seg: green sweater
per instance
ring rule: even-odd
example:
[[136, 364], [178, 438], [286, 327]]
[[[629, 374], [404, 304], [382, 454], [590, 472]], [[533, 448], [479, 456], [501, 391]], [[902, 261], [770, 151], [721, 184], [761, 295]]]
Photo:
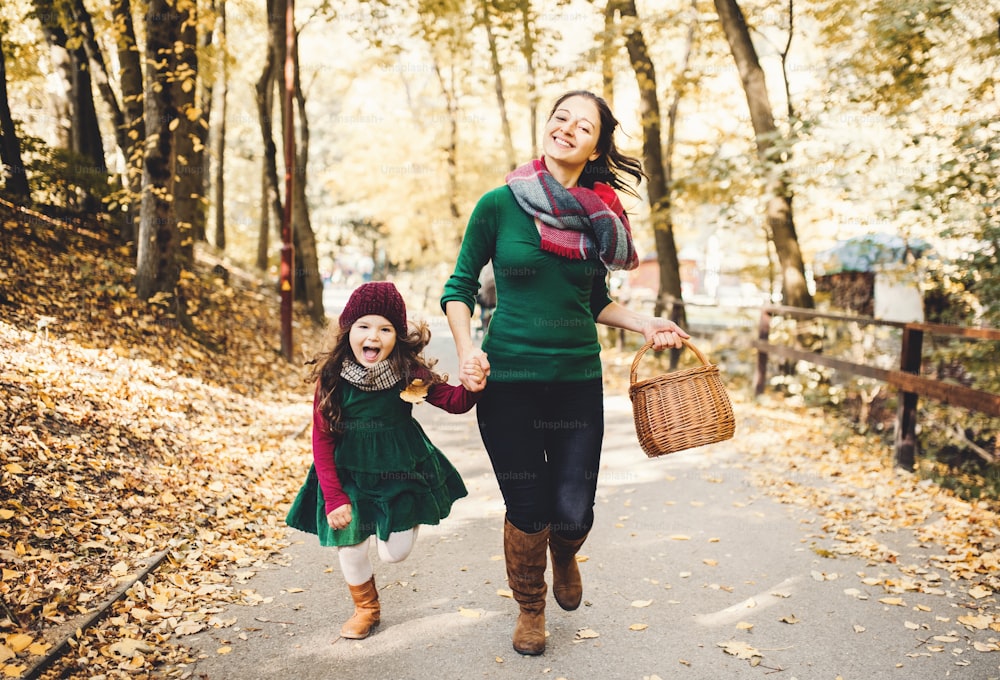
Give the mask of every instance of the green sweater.
[[470, 217], [454, 272], [445, 284], [441, 307], [453, 300], [462, 302], [474, 311], [481, 269], [492, 259], [496, 283], [497, 305], [482, 344], [491, 365], [490, 380], [500, 382], [538, 381], [579, 381], [601, 377], [600, 346], [594, 319], [610, 302], [604, 265], [598, 261], [573, 260], [541, 251], [539, 233], [532, 218], [520, 208], [510, 190], [504, 186], [488, 192], [481, 198]]

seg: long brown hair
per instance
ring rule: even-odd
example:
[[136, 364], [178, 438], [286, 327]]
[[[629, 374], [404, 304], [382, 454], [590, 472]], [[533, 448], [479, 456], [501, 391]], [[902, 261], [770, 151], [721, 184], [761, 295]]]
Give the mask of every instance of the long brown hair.
[[[344, 432], [341, 422], [341, 369], [345, 361], [354, 361], [349, 339], [350, 327], [342, 330], [335, 324], [331, 324], [330, 331], [334, 338], [331, 351], [319, 353], [311, 362], [313, 366], [307, 378], [308, 382], [316, 383], [317, 406], [326, 420], [331, 432], [338, 437]], [[387, 359], [406, 385], [414, 378], [420, 378], [431, 384], [446, 382], [448, 376], [435, 373], [432, 369], [438, 360], [427, 358], [421, 353], [431, 339], [431, 331], [425, 321], [410, 322], [406, 337], [397, 335], [395, 346]]]
[[591, 189], [595, 182], [602, 182], [633, 196], [639, 198], [636, 189], [622, 178], [621, 174], [630, 175], [637, 185], [646, 177], [639, 159], [626, 155], [618, 149], [614, 139], [614, 133], [619, 124], [605, 99], [587, 90], [574, 90], [565, 93], [556, 100], [549, 115], [549, 119], [566, 99], [576, 96], [587, 98], [595, 104], [599, 112], [600, 120], [600, 129], [596, 150], [600, 155], [596, 160], [588, 160], [578, 181], [579, 185]]

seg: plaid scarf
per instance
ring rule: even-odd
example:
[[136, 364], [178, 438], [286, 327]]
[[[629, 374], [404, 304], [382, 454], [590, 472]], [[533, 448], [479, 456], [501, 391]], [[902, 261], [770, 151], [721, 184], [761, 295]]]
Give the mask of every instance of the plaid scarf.
[[638, 259], [632, 241], [629, 221], [613, 187], [603, 183], [595, 183], [593, 190], [581, 187], [564, 188], [547, 170], [543, 159], [537, 159], [515, 169], [507, 175], [506, 181], [519, 205], [537, 220], [541, 233], [541, 249], [570, 259], [599, 260], [610, 270], [633, 269], [638, 266]]
[[343, 360], [340, 376], [362, 391], [371, 392], [392, 388], [400, 382], [401, 378], [396, 372], [389, 361], [381, 361], [373, 366], [367, 367], [361, 365], [351, 358]]

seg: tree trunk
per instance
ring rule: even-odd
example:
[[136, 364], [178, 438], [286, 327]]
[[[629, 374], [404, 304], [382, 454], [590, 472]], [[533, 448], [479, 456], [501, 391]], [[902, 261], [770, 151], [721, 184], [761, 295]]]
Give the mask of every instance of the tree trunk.
[[90, 65], [88, 69], [102, 97], [110, 112], [115, 140], [120, 150], [125, 153], [128, 146], [124, 115], [117, 96], [112, 88], [104, 56], [97, 42], [91, 17], [82, 0], [72, 0], [66, 4], [81, 43]]
[[307, 200], [307, 174], [309, 151], [310, 132], [306, 109], [306, 101], [301, 87], [298, 50], [298, 42], [296, 38], [293, 59], [295, 70], [294, 76], [295, 96], [299, 123], [298, 127], [299, 133], [295, 173], [293, 210], [293, 226], [295, 238], [296, 279], [294, 289], [301, 292], [300, 298], [306, 305], [308, 316], [318, 325], [323, 325], [326, 321], [323, 299], [323, 283], [319, 270], [318, 253]]
[[[261, 215], [258, 244], [257, 265], [263, 272], [268, 269], [269, 251], [270, 227], [272, 216], [279, 223], [284, 210], [278, 188], [276, 145], [273, 135], [273, 113], [274, 109], [273, 90], [277, 81], [277, 44], [284, 44], [285, 36], [277, 22], [275, 0], [267, 0], [267, 15], [270, 19], [267, 51], [261, 76], [256, 85], [258, 112], [263, 144]], [[285, 24], [283, 11], [281, 17], [281, 25]]]
[[615, 43], [616, 32], [615, 27], [615, 16], [617, 11], [616, 7], [618, 3], [613, 0], [608, 0], [604, 12], [604, 32], [602, 37], [601, 50], [602, 96], [612, 109], [614, 108], [615, 55], [617, 51]]
[[781, 268], [783, 304], [811, 309], [815, 303], [807, 288], [802, 257], [793, 221], [791, 192], [775, 144], [780, 135], [775, 123], [763, 73], [742, 12], [735, 0], [714, 0], [721, 24], [734, 57], [746, 96], [756, 139], [758, 155], [766, 173], [767, 194], [766, 221], [774, 242]]
[[[196, 53], [198, 75], [197, 80], [200, 86], [197, 90], [196, 105], [201, 114], [194, 128], [195, 145], [200, 159], [198, 194], [200, 198], [200, 205], [192, 225], [192, 236], [196, 241], [207, 242], [208, 209], [210, 200], [212, 169], [212, 155], [209, 151], [210, 139], [210, 130], [214, 99], [213, 95], [215, 76], [210, 67], [206, 69], [201, 68], [201, 57], [208, 57], [211, 52], [214, 32], [212, 23], [205, 22], [206, 28], [198, 35]], [[211, 0], [207, 11], [212, 20], [217, 21], [217, 9], [215, 0]], [[205, 72], [210, 75], [206, 79]]]
[[682, 303], [682, 292], [678, 257], [671, 214], [671, 190], [662, 152], [661, 117], [657, 94], [655, 70], [640, 28], [634, 0], [618, 0], [617, 7], [625, 25], [626, 46], [639, 87], [641, 120], [643, 129], [643, 151], [644, 169], [648, 178], [648, 190], [659, 268], [659, 292], [653, 313], [659, 316], [666, 310], [670, 319], [683, 326], [686, 322], [686, 314]]
[[143, 75], [133, 22], [130, 0], [112, 0], [111, 6], [119, 66], [119, 80], [127, 142], [123, 151], [126, 161], [126, 195], [123, 202], [125, 209], [121, 227], [121, 238], [124, 243], [135, 241], [139, 230], [139, 205], [141, 198], [143, 170], [143, 156], [146, 133], [144, 117], [143, 88]]
[[204, 233], [205, 208], [203, 191], [204, 147], [199, 139], [200, 129], [204, 124], [204, 120], [196, 105], [199, 78], [197, 49], [198, 37], [198, 20], [196, 3], [191, 0], [174, 0], [181, 17], [181, 30], [177, 47], [177, 69], [173, 85], [175, 89], [174, 98], [178, 116], [178, 124], [174, 134], [176, 149], [174, 207], [181, 239], [181, 246], [185, 259], [193, 259], [193, 244], [199, 232]]
[[176, 216], [173, 209], [175, 162], [174, 137], [172, 131], [179, 114], [174, 98], [175, 89], [170, 82], [176, 72], [177, 62], [174, 46], [180, 40], [181, 18], [170, 0], [149, 0], [146, 21], [146, 60], [149, 65], [146, 76], [145, 101], [148, 121], [139, 230], [136, 284], [137, 295], [145, 300], [160, 292], [173, 294], [178, 283], [183, 262]]
[[[449, 134], [445, 149], [448, 178], [448, 193], [449, 213], [454, 225], [459, 223], [460, 211], [457, 203], [458, 187], [457, 155], [458, 139], [458, 107], [454, 79], [454, 67], [449, 70], [449, 78], [446, 79], [438, 61], [436, 54], [434, 58], [434, 69], [440, 86], [445, 97], [449, 123]], [[455, 230], [453, 235], [455, 239], [454, 245], [457, 246], [461, 244], [462, 234], [461, 230]]]
[[531, 153], [530, 157], [534, 159], [539, 157], [538, 146], [538, 113], [539, 95], [537, 89], [537, 77], [535, 65], [535, 30], [530, 0], [521, 0], [521, 14], [523, 34], [522, 51], [525, 60], [527, 81], [529, 116], [529, 132]]
[[216, 39], [218, 46], [218, 54], [214, 94], [216, 102], [213, 106], [214, 115], [218, 122], [215, 127], [215, 133], [212, 138], [215, 162], [214, 167], [214, 242], [217, 249], [224, 250], [226, 246], [225, 219], [225, 155], [228, 77], [227, 57], [228, 47], [226, 19], [226, 0], [218, 0], [218, 16], [216, 30]]
[[16, 132], [8, 100], [5, 58], [2, 47], [0, 42], [0, 172], [4, 179], [4, 192], [9, 195], [18, 197], [23, 200], [30, 199], [30, 189], [22, 160], [20, 142]]
[[49, 46], [52, 60], [64, 82], [67, 109], [66, 148], [84, 157], [92, 165], [88, 170], [94, 173], [107, 173], [107, 168], [102, 138], [97, 117], [87, 56], [83, 48], [78, 45], [72, 47], [64, 26], [74, 23], [71, 17], [62, 16], [61, 7], [50, 0], [33, 0], [36, 16], [41, 23]]
[[490, 12], [490, 0], [482, 0], [483, 24], [487, 35], [493, 73], [495, 90], [501, 121], [505, 154], [508, 167], [512, 170], [516, 167], [516, 160], [510, 126], [506, 108], [501, 68], [495, 36], [492, 27], [492, 20]]

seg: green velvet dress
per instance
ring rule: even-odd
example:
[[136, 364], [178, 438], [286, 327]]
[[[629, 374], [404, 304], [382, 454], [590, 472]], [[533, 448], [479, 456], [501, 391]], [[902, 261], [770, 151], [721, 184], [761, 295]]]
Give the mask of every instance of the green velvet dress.
[[[367, 392], [345, 382], [342, 408], [344, 432], [335, 449], [336, 470], [342, 486], [352, 505], [352, 521], [345, 529], [333, 530], [327, 522], [324, 497], [313, 465], [286, 517], [286, 525], [318, 536], [322, 546], [343, 546], [359, 544], [373, 534], [384, 541], [392, 533], [406, 530], [420, 524], [435, 525], [449, 514], [454, 501], [467, 495], [467, 490], [458, 472], [440, 450], [434, 446], [412, 415], [413, 404], [402, 400], [398, 388]], [[448, 384], [434, 387], [452, 388]]]

